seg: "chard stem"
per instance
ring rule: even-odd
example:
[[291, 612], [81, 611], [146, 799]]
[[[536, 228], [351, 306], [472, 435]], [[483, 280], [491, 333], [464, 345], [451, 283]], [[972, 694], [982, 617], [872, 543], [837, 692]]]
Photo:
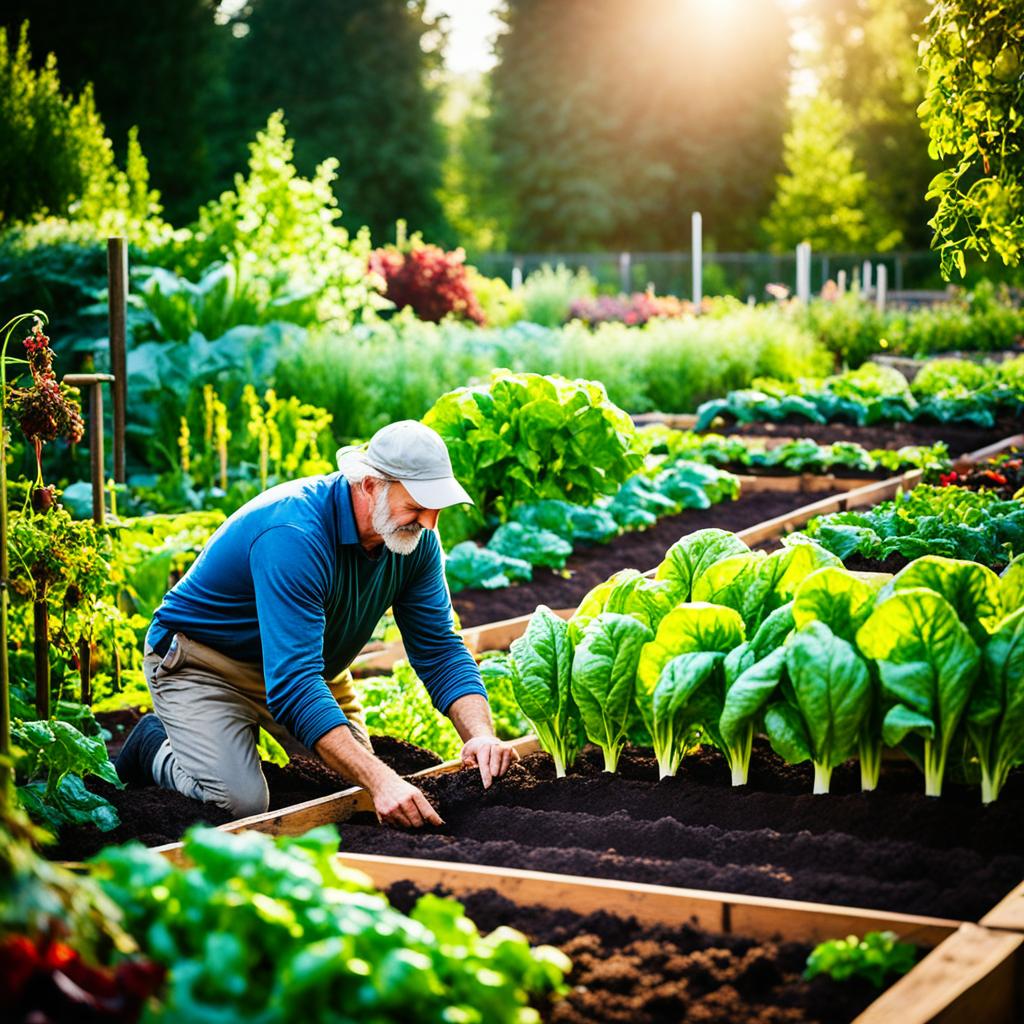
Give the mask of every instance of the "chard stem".
[[832, 767], [826, 763], [814, 762], [814, 780], [813, 793], [817, 795], [829, 794], [830, 780], [832, 772]]
[[877, 787], [880, 778], [881, 762], [881, 744], [863, 736], [859, 748], [859, 754], [862, 791], [867, 792], [874, 791]]

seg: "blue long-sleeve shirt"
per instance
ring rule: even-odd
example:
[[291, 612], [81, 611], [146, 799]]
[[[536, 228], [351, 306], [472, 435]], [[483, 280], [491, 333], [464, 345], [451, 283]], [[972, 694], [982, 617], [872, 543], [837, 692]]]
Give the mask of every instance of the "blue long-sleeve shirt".
[[340, 473], [291, 481], [274, 487], [242, 507], [221, 525], [185, 576], [166, 596], [155, 613], [146, 640], [159, 651], [177, 631], [234, 659], [262, 664], [270, 713], [308, 748], [346, 719], [326, 684], [354, 659], [387, 609], [392, 608], [412, 666], [423, 681], [436, 708], [445, 714], [454, 701], [468, 694], [486, 695], [478, 667], [455, 629], [437, 534], [426, 529], [413, 553], [402, 556], [381, 547], [374, 558], [359, 543], [348, 483]]

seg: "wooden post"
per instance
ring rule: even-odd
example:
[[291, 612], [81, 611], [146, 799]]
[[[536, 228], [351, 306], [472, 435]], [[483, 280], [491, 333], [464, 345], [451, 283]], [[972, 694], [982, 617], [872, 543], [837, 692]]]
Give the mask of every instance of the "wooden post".
[[877, 266], [876, 306], [878, 313], [885, 313], [887, 290], [887, 268], [884, 263]]
[[865, 297], [870, 295], [872, 287], [872, 266], [869, 260], [864, 260], [862, 267], [862, 290]]
[[692, 300], [696, 312], [700, 311], [703, 296], [702, 287], [702, 216], [700, 212], [693, 212], [691, 220], [692, 250]]
[[90, 407], [89, 440], [93, 503], [93, 518], [97, 525], [103, 525], [105, 518], [105, 467], [102, 383], [111, 383], [116, 394], [116, 378], [109, 374], [76, 374], [64, 376], [64, 382], [75, 387], [88, 387], [90, 391]]
[[126, 311], [128, 287], [128, 260], [127, 239], [119, 237], [108, 239], [108, 306], [111, 371], [115, 380], [112, 390], [113, 408], [113, 477], [118, 484], [126, 481], [126, 462], [125, 439], [127, 391], [126, 354]]

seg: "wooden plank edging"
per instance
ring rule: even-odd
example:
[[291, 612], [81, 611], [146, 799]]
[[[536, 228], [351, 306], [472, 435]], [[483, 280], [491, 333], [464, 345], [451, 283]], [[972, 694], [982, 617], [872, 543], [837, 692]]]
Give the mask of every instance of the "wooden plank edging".
[[345, 866], [365, 873], [380, 890], [400, 881], [410, 881], [427, 890], [439, 885], [456, 896], [491, 888], [514, 903], [568, 908], [582, 915], [600, 910], [647, 924], [674, 927], [692, 925], [715, 933], [731, 933], [762, 939], [781, 938], [812, 943], [848, 934], [888, 929], [917, 944], [934, 947], [961, 927], [958, 921], [843, 906], [543, 872], [514, 868], [342, 852], [337, 856]]
[[1024, 880], [1007, 895], [1007, 896], [982, 918], [980, 923], [989, 928], [1013, 931], [1024, 932]]

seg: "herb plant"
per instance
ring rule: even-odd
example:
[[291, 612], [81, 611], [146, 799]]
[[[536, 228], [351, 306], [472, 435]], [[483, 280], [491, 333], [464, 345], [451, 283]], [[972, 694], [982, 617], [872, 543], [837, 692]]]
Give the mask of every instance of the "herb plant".
[[890, 974], [905, 975], [915, 964], [917, 951], [914, 945], [899, 941], [895, 933], [888, 931], [867, 932], [860, 940], [854, 934], [844, 939], [828, 940], [817, 945], [808, 957], [804, 978], [810, 980], [819, 975], [826, 974], [836, 981], [843, 981], [856, 977], [866, 979], [878, 988], [882, 987]]

